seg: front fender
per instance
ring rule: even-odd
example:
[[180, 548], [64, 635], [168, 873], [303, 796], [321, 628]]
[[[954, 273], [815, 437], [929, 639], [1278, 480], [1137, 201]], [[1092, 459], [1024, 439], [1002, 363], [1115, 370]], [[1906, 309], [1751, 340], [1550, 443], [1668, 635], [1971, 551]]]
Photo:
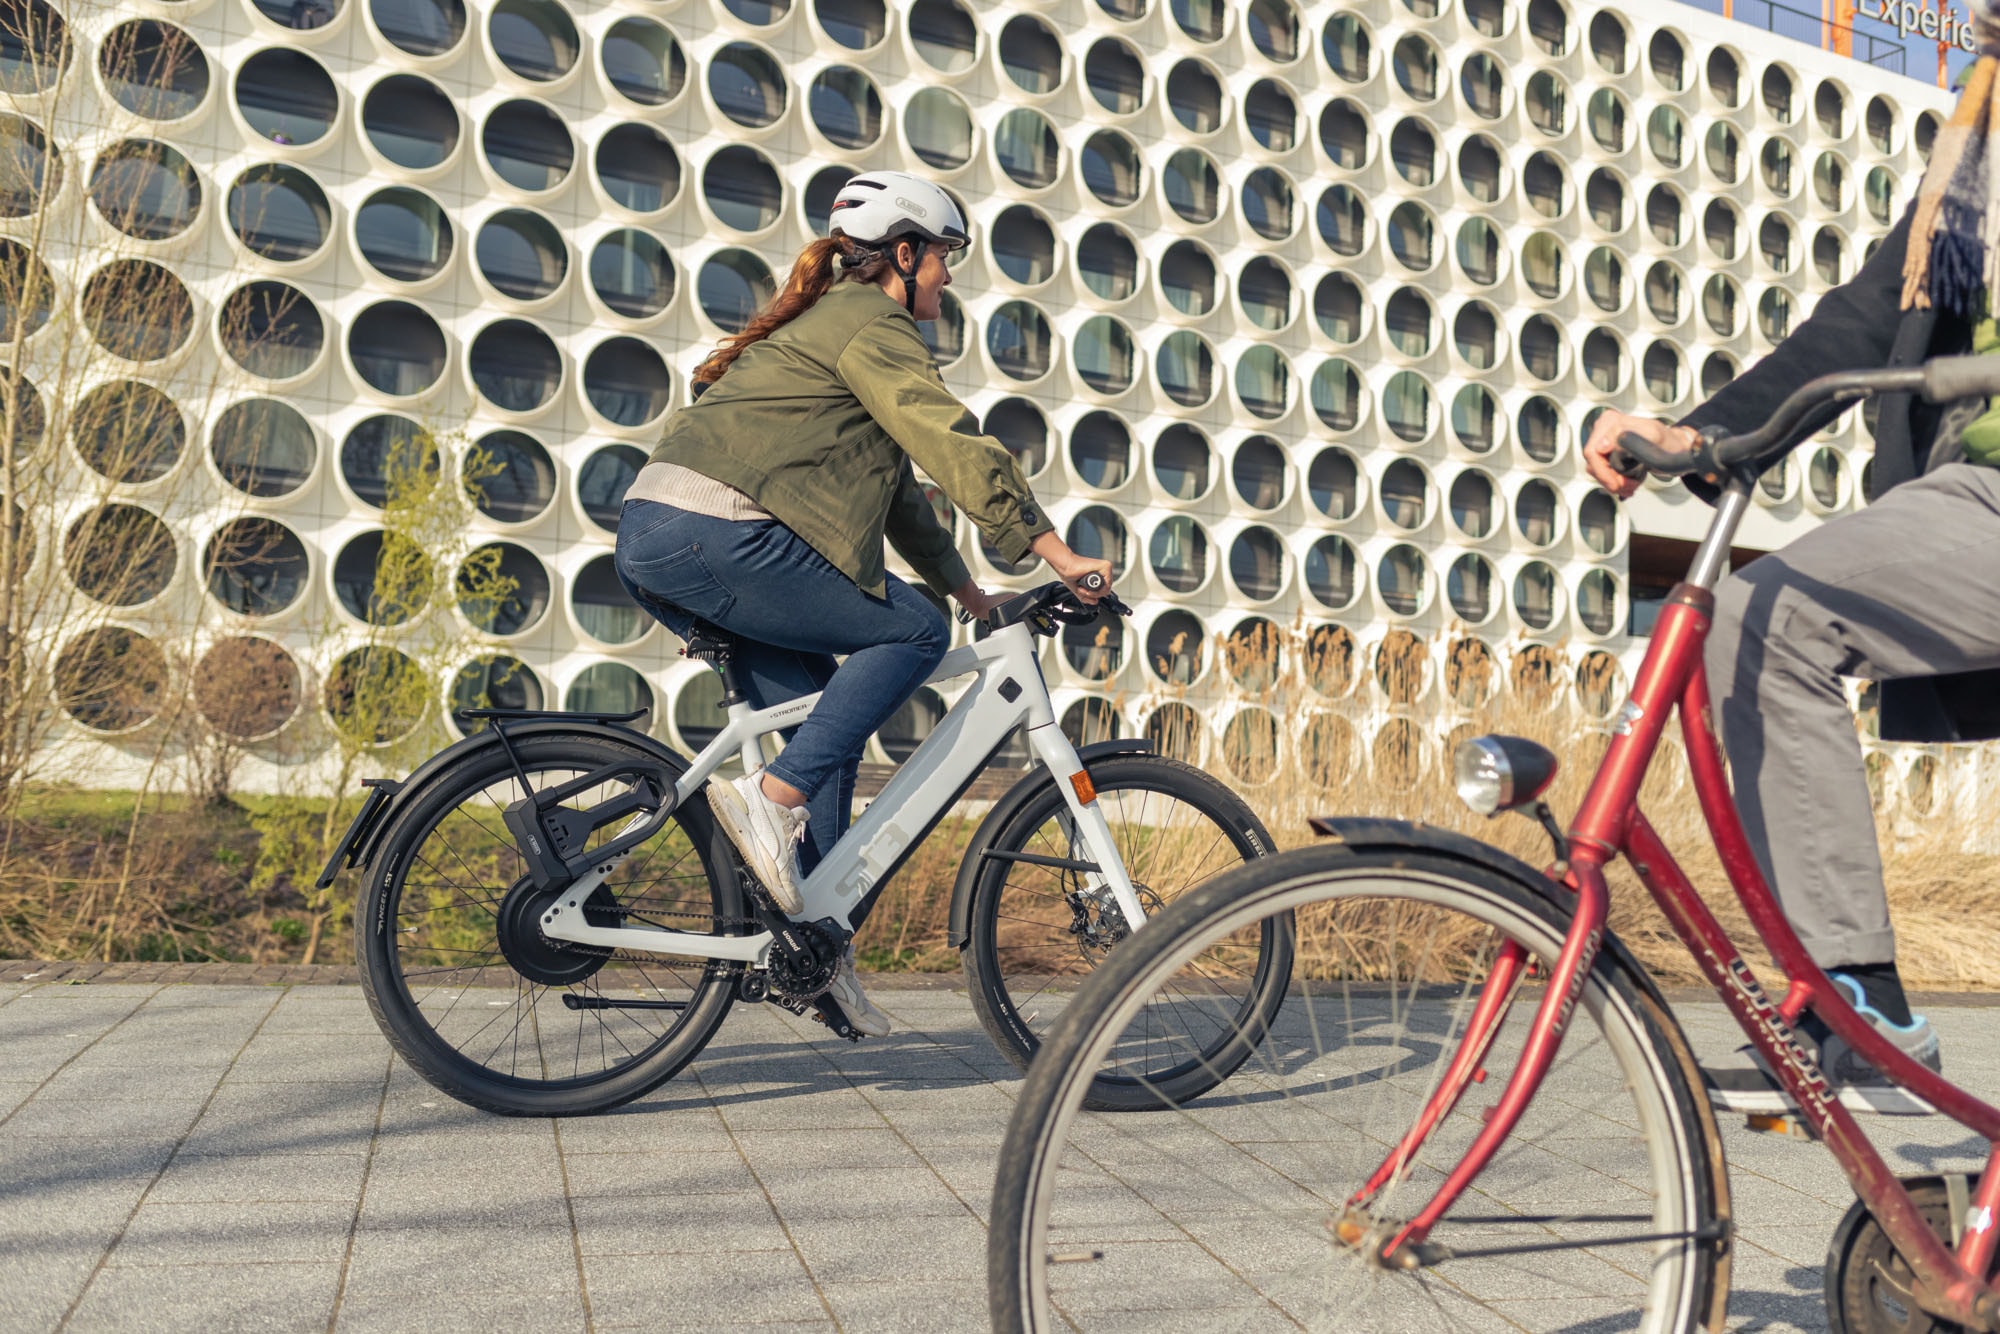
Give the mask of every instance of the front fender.
[[[1042, 766], [1024, 777], [995, 802], [967, 845], [955, 881], [947, 936], [951, 947], [962, 949], [970, 936], [973, 888], [983, 856], [1002, 827], [1044, 788], [1053, 784], [1056, 778]], [[1100, 741], [1076, 748], [1087, 772], [1091, 762], [1116, 755], [1157, 753], [1155, 743], [1143, 737]]]
[[[497, 728], [489, 727], [446, 747], [426, 760], [398, 785], [372, 779], [367, 785], [377, 792], [388, 791], [387, 801], [371, 795], [338, 846], [318, 882], [321, 889], [329, 886], [342, 870], [368, 864], [373, 859], [381, 839], [403, 809], [447, 767], [468, 756], [501, 745]], [[686, 771], [689, 762], [677, 752], [642, 732], [613, 724], [556, 717], [509, 724], [506, 737], [514, 741], [546, 734], [605, 737], [650, 753], [676, 776]]]

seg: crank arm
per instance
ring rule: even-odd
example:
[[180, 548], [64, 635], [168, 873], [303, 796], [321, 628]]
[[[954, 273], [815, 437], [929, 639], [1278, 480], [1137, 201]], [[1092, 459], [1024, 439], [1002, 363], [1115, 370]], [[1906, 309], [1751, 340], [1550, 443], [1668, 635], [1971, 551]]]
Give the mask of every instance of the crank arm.
[[601, 996], [584, 996], [566, 992], [561, 999], [566, 1008], [573, 1011], [593, 1010], [652, 1010], [681, 1011], [687, 1008], [688, 1002], [661, 1000], [623, 1000]]

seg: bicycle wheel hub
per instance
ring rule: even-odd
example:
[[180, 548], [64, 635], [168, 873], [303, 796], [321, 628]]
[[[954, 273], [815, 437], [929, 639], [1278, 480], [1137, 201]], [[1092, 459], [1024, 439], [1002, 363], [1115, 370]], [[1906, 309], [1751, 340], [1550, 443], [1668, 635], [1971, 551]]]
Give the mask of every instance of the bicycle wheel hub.
[[[612, 955], [611, 948], [550, 939], [541, 932], [541, 918], [565, 888], [539, 890], [526, 875], [511, 885], [500, 906], [496, 933], [500, 950], [513, 969], [532, 982], [552, 986], [564, 986], [585, 980], [597, 972]], [[584, 903], [585, 921], [593, 926], [615, 927], [622, 924], [616, 901], [609, 889], [601, 884]]]
[[[1076, 938], [1084, 957], [1094, 963], [1132, 931], [1110, 885], [1101, 885], [1095, 889], [1079, 890], [1068, 897], [1075, 916], [1069, 929]], [[1134, 890], [1149, 916], [1158, 912], [1164, 906], [1160, 896], [1144, 885], [1134, 882]]]

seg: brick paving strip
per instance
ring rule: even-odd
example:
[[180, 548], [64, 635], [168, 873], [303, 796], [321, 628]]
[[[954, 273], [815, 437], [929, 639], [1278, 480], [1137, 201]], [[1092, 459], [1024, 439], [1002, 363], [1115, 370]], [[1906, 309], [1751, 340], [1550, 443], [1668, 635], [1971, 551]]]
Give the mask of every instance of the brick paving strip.
[[[984, 1230], [995, 1157], [1018, 1083], [978, 1026], [957, 974], [872, 981], [898, 1029], [887, 1039], [852, 1047], [773, 1007], [738, 1007], [709, 1049], [684, 1075], [616, 1114], [560, 1121], [496, 1118], [463, 1107], [416, 1078], [389, 1053], [348, 966], [1, 962], [0, 976], [0, 1331], [491, 1330], [722, 1329], [962, 1331], [984, 1327]], [[1740, 1228], [1731, 1326], [1768, 1332], [1823, 1329], [1818, 1265], [1850, 1192], [1823, 1148], [1725, 1125]], [[1988, 1099], [2000, 1096], [2000, 1050], [1988, 1031], [1999, 996], [1927, 997], [1953, 1074]], [[1977, 1170], [1979, 1145], [1934, 1117], [1871, 1125], [1903, 1173]], [[1676, 1007], [1699, 1051], [1724, 1054], [1740, 1040], [1719, 1005], [1690, 993]], [[1164, 1291], [1207, 1279], [1169, 1271], [1130, 1324], [1151, 1331], [1216, 1327], [1199, 1310], [1159, 1309]]]

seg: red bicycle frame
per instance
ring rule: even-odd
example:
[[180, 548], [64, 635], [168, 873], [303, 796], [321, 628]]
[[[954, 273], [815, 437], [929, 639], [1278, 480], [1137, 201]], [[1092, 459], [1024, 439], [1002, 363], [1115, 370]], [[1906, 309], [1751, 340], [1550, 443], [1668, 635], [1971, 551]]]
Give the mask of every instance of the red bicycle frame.
[[[1745, 838], [1713, 727], [1702, 651], [1712, 619], [1713, 594], [1691, 581], [1677, 586], [1666, 603], [1604, 757], [1569, 832], [1569, 870], [1562, 883], [1576, 895], [1574, 917], [1512, 1077], [1473, 1143], [1426, 1206], [1384, 1242], [1379, 1253], [1390, 1266], [1417, 1265], [1421, 1243], [1511, 1133], [1553, 1061], [1570, 1015], [1601, 944], [1609, 897], [1603, 867], [1623, 853], [1743, 1029], [1792, 1095], [1813, 1134], [1827, 1142], [1858, 1194], [1912, 1268], [1923, 1309], [1972, 1328], [2000, 1328], [2000, 1291], [1982, 1279], [1993, 1258], [2000, 1201], [2000, 1112], [1898, 1050], [1861, 1018], [1807, 952], [1773, 896]], [[1794, 1025], [1809, 1010], [1880, 1071], [1989, 1143], [1988, 1163], [1971, 1198], [1968, 1222], [1955, 1254], [1926, 1225], [1908, 1194], [1829, 1087], [1826, 1077], [1794, 1035]], [[1775, 1005], [1636, 803], [1639, 787], [1677, 704], [1695, 790], [1726, 873], [1759, 936], [1791, 983]], [[1495, 961], [1454, 1058], [1413, 1128], [1349, 1203], [1362, 1205], [1395, 1177], [1472, 1082], [1518, 990], [1523, 953], [1510, 943]], [[1718, 516], [1724, 551], [1733, 524]]]

